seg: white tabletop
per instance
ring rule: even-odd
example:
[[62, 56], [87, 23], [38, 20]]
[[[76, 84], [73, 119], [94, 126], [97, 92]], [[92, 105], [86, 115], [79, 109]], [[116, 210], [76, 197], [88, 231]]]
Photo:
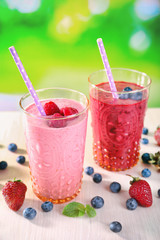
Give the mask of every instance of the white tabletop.
[[[0, 112], [0, 161], [4, 160], [8, 162], [8, 166], [6, 170], [0, 171], [0, 240], [55, 240], [53, 239], [66, 240], [116, 240], [122, 239], [131, 240], [160, 240], [160, 229], [159, 225], [160, 217], [160, 199], [157, 195], [157, 190], [160, 189], [160, 174], [154, 166], [150, 166], [143, 164], [141, 159], [135, 168], [122, 172], [110, 172], [101, 168], [94, 163], [92, 155], [92, 132], [90, 124], [91, 120], [89, 115], [88, 125], [84, 166], [93, 166], [96, 172], [102, 174], [103, 178], [102, 182], [98, 184], [94, 183], [91, 176], [84, 174], [81, 193], [73, 200], [85, 204], [90, 204], [91, 199], [98, 195], [104, 198], [104, 206], [100, 209], [96, 209], [97, 215], [93, 219], [86, 216], [78, 218], [70, 218], [62, 215], [62, 210], [66, 204], [54, 205], [53, 211], [48, 213], [42, 212], [41, 207], [42, 202], [33, 194], [31, 184], [29, 172], [28, 159], [25, 146], [22, 122], [22, 113], [18, 112]], [[146, 167], [150, 167], [152, 174], [147, 180], [151, 187], [153, 196], [153, 205], [148, 208], [138, 206], [136, 210], [130, 211], [126, 209], [126, 201], [129, 197], [128, 191], [130, 178], [125, 174], [130, 174], [134, 176], [141, 176], [141, 170]], [[4, 200], [1, 191], [4, 184], [15, 177], [22, 180], [26, 184], [28, 188], [23, 206], [16, 212], [9, 209]], [[149, 136], [148, 134], [149, 144], [141, 146], [141, 154], [145, 152], [150, 152], [154, 153], [160, 150], [153, 137], [153, 133], [160, 122], [160, 109], [148, 109], [145, 119], [145, 126], [149, 128]], [[32, 207], [36, 209], [38, 215], [32, 220], [28, 220], [23, 217], [23, 210], [27, 207]], [[122, 231], [118, 233], [113, 233], [109, 228], [109, 224], [113, 221], [119, 221], [122, 225]], [[109, 189], [109, 184], [114, 181], [118, 181], [121, 185], [122, 189], [118, 194], [112, 193]], [[7, 149], [8, 144], [12, 142], [17, 143], [18, 149], [16, 153], [9, 152]], [[21, 165], [16, 162], [16, 157], [23, 154], [26, 158], [26, 165]]]

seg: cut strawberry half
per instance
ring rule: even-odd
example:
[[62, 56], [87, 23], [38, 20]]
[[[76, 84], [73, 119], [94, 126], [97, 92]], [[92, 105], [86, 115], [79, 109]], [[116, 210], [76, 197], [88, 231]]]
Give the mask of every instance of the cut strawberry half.
[[61, 108], [60, 110], [60, 114], [64, 116], [69, 116], [75, 114], [79, 113], [77, 112], [79, 111], [75, 108], [69, 107], [64, 107], [66, 108]]
[[56, 104], [52, 101], [45, 103], [44, 108], [44, 110], [47, 116], [50, 115], [52, 115], [56, 113], [60, 113], [60, 110]]
[[51, 127], [56, 128], [62, 128], [66, 126], [67, 124], [67, 123], [66, 119], [59, 119], [65, 117], [63, 116], [59, 113], [55, 113], [55, 115], [54, 113], [51, 119], [51, 120], [48, 121], [48, 125]]

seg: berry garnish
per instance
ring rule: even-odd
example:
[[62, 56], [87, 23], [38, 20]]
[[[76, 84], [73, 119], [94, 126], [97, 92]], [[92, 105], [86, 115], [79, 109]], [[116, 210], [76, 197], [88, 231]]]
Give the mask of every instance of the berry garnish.
[[131, 185], [129, 189], [129, 194], [131, 197], [132, 198], [136, 199], [136, 200], [139, 204], [140, 205], [144, 207], [150, 207], [152, 204], [152, 194], [150, 186], [147, 181], [139, 179], [138, 177], [133, 177], [129, 175], [127, 175], [133, 178], [132, 182], [131, 180], [130, 183]]
[[132, 88], [128, 87], [126, 87], [122, 90], [125, 91], [132, 91]]
[[159, 198], [160, 196], [160, 190], [159, 188], [157, 192], [158, 196]]
[[122, 230], [122, 226], [120, 222], [116, 221], [115, 221], [111, 223], [110, 223], [109, 227], [110, 225], [110, 230], [116, 233], [120, 232]]
[[142, 138], [141, 141], [142, 144], [148, 144], [149, 142], [149, 140], [145, 138]]
[[86, 167], [84, 171], [85, 171], [86, 174], [91, 175], [95, 172], [94, 171], [93, 167], [87, 166], [89, 167]]
[[143, 177], [149, 177], [151, 175], [151, 171], [147, 168], [143, 169], [141, 173]]
[[[127, 93], [123, 93], [119, 95], [120, 100], [121, 99], [125, 99], [123, 100], [128, 99], [129, 99], [130, 95]], [[132, 90], [132, 88], [128, 87], [126, 87], [122, 90], [125, 92], [133, 91]]]
[[64, 107], [66, 108], [61, 108], [60, 110], [60, 114], [64, 116], [69, 116], [75, 114], [79, 113], [78, 112], [78, 110], [74, 108], [70, 107]]
[[110, 185], [110, 190], [114, 193], [118, 193], [121, 189], [121, 185], [117, 182], [112, 182]]
[[141, 157], [143, 162], [147, 164], [151, 163], [148, 161], [151, 161], [151, 157], [149, 153], [144, 153]]
[[44, 108], [44, 110], [47, 116], [50, 115], [52, 115], [56, 113], [60, 113], [60, 110], [56, 104], [52, 101], [45, 103]]
[[91, 203], [92, 207], [97, 209], [103, 207], [104, 203], [104, 199], [102, 197], [98, 196], [97, 196], [93, 198], [92, 197]]
[[17, 149], [17, 145], [13, 143], [10, 143], [8, 146], [8, 150], [12, 151], [10, 152], [15, 152]]
[[59, 113], [55, 113], [55, 115], [54, 113], [51, 119], [51, 120], [48, 121], [48, 125], [51, 127], [56, 128], [62, 128], [66, 126], [67, 124], [67, 123], [66, 119], [60, 119], [65, 117], [63, 116]]
[[148, 133], [148, 128], [146, 128], [144, 127], [142, 131], [142, 134], [147, 135]]
[[102, 180], [102, 175], [98, 173], [95, 173], [93, 176], [93, 181], [96, 183], [100, 183]]
[[19, 164], [24, 164], [25, 162], [25, 157], [21, 155], [17, 157], [16, 160]]
[[123, 93], [119, 95], [119, 99], [121, 99], [125, 100], [129, 98], [129, 94], [128, 93], [124, 93], [123, 95]]
[[135, 93], [131, 93], [129, 94], [129, 98], [133, 100], [138, 100], [136, 101], [142, 100], [142, 92], [137, 92]]
[[154, 137], [157, 142], [157, 143], [160, 147], [160, 126], [158, 127], [157, 128], [157, 129], [154, 134]]
[[13, 210], [14, 211], [18, 211], [21, 207], [23, 203], [25, 198], [25, 194], [27, 190], [27, 188], [25, 184], [19, 180], [15, 180], [15, 179], [12, 181], [10, 181], [6, 183], [2, 189], [2, 193], [7, 204], [9, 208]]
[[137, 199], [131, 198], [126, 201], [126, 206], [128, 210], [135, 210], [137, 208], [138, 204], [136, 200]]
[[37, 213], [35, 209], [30, 207], [25, 209], [24, 208], [23, 215], [26, 219], [32, 220], [33, 219], [34, 219]]
[[47, 202], [42, 203], [41, 207], [44, 212], [48, 212], [52, 210], [53, 208], [53, 203], [49, 201], [45, 201]]
[[8, 165], [6, 161], [1, 161], [0, 164], [0, 170], [2, 170], [6, 169]]

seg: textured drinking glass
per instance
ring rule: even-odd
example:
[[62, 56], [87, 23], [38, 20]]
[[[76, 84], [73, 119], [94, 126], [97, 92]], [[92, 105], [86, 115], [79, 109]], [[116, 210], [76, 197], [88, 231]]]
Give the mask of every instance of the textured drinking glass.
[[83, 94], [74, 90], [59, 88], [54, 88], [50, 89], [44, 89], [36, 91], [37, 95], [44, 107], [45, 102], [53, 101], [61, 108], [66, 107], [73, 107], [80, 111], [76, 114], [61, 118], [55, 119], [51, 116], [41, 116], [36, 107], [30, 94], [27, 94], [21, 98], [20, 105], [23, 110], [25, 117], [25, 134], [27, 150], [29, 158], [29, 164], [33, 190], [37, 197], [44, 201], [51, 201], [54, 203], [63, 203], [71, 200], [77, 196], [81, 188], [82, 177], [85, 145], [88, 110], [88, 98]]
[[107, 76], [105, 70], [101, 70], [94, 73], [89, 76], [89, 84], [90, 106], [92, 119], [93, 139], [93, 153], [96, 163], [107, 170], [116, 171], [126, 170], [136, 165], [139, 159], [140, 142], [147, 103], [149, 95], [149, 89], [151, 82], [150, 78], [146, 74], [134, 70], [115, 68], [112, 72], [115, 83], [117, 89], [118, 99], [113, 98], [109, 85]]

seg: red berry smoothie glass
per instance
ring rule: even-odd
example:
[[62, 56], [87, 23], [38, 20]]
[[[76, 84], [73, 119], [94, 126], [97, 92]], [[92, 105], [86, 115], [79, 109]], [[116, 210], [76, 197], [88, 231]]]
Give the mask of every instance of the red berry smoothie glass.
[[149, 95], [149, 89], [151, 82], [150, 78], [146, 74], [133, 70], [116, 68], [111, 70], [116, 86], [118, 98], [114, 98], [110, 90], [108, 79], [105, 70], [101, 70], [94, 73], [89, 76], [89, 84], [90, 106], [92, 120], [93, 138], [93, 153], [96, 163], [105, 169], [113, 171], [119, 171], [128, 169], [136, 165], [139, 159], [140, 142], [146, 108]]
[[31, 174], [32, 186], [35, 195], [43, 201], [51, 201], [54, 203], [63, 203], [71, 200], [77, 196], [80, 191], [81, 187], [83, 171], [83, 166], [86, 134], [88, 111], [88, 100], [86, 96], [80, 92], [68, 89], [58, 88], [54, 88], [50, 89], [44, 89], [36, 91], [37, 95], [40, 100], [43, 108], [46, 102], [52, 101], [61, 109], [66, 107], [70, 107], [78, 110], [78, 113], [67, 116], [53, 118], [53, 116], [41, 116], [30, 94], [27, 94], [20, 99], [20, 104], [25, 116], [25, 133], [27, 150], [29, 158], [30, 174]]

